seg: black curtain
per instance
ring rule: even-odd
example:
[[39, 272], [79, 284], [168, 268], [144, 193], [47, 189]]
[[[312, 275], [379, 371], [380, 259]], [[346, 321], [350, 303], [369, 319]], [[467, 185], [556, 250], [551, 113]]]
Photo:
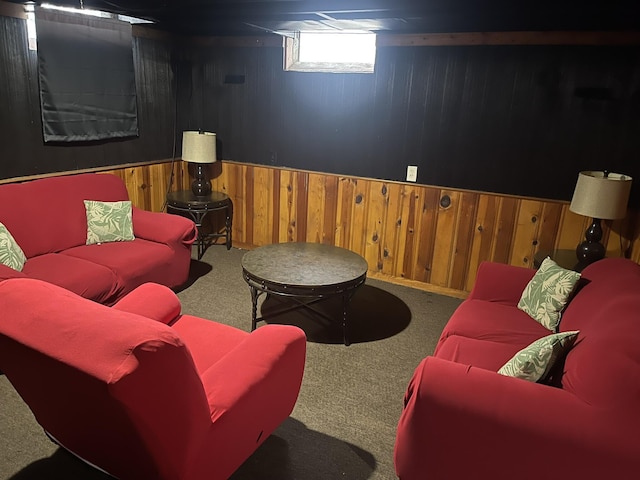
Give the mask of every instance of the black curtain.
[[38, 40], [38, 69], [44, 142], [72, 142], [138, 136], [137, 110], [131, 27], [130, 23], [109, 19], [36, 8], [36, 28]]

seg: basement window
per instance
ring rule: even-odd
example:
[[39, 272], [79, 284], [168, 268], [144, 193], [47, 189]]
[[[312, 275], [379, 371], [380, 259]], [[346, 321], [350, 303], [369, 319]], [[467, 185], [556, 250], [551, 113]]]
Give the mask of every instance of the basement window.
[[376, 34], [368, 32], [342, 32], [336, 33], [314, 32], [297, 32], [291, 36], [285, 36], [284, 67], [285, 71], [310, 72], [346, 73], [374, 73], [376, 50]]

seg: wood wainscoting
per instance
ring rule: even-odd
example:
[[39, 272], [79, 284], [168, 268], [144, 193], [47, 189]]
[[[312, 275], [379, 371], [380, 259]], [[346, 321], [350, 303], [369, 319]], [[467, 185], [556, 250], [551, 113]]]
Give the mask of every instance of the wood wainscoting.
[[[361, 254], [368, 261], [370, 277], [461, 297], [471, 290], [480, 261], [489, 260], [533, 268], [533, 255], [540, 250], [573, 249], [581, 241], [591, 219], [570, 212], [568, 202], [538, 199], [304, 171], [224, 161], [214, 164], [212, 184], [214, 189], [229, 194], [234, 206], [233, 233], [234, 246], [248, 249], [276, 242], [305, 241], [337, 245]], [[172, 169], [170, 162], [108, 171], [125, 179], [133, 203], [146, 210], [161, 211]], [[621, 251], [640, 264], [640, 215], [632, 213], [624, 221], [604, 222], [604, 242], [609, 256], [620, 256]], [[171, 190], [189, 188], [190, 180], [185, 163], [176, 161]]]

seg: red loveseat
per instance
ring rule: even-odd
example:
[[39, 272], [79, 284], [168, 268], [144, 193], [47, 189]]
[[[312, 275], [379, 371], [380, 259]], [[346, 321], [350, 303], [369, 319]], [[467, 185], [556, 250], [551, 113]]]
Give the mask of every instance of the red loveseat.
[[305, 362], [306, 342], [304, 332], [295, 326], [266, 325], [250, 333], [219, 323], [180, 313], [180, 302], [169, 288], [155, 284], [142, 285], [110, 307], [89, 301], [55, 285], [32, 279], [10, 279], [0, 282], [0, 368], [33, 412], [37, 421], [55, 441], [87, 462], [120, 479], [221, 480], [229, 477], [291, 413], [300, 389]]
[[40, 279], [63, 287], [91, 300], [109, 305], [144, 282], [155, 282], [171, 287], [179, 286], [187, 280], [191, 258], [191, 247], [198, 234], [193, 222], [181, 216], [150, 212], [133, 207], [132, 220], [135, 239], [131, 241], [85, 245], [87, 237], [87, 221], [84, 200], [95, 200], [109, 202], [130, 200], [123, 180], [113, 175], [92, 173], [49, 178], [14, 184], [0, 185], [0, 223], [4, 224], [24, 252], [27, 260], [21, 273], [0, 263], [0, 279], [23, 277]]
[[640, 265], [625, 259], [609, 257], [583, 269], [581, 285], [561, 316], [560, 332], [580, 330], [577, 340], [560, 366], [554, 386], [532, 382], [495, 373], [515, 354], [535, 340], [552, 333], [516, 307], [524, 288], [534, 274], [534, 270], [494, 263], [482, 263], [473, 290], [452, 316], [445, 328], [433, 355], [424, 359], [416, 370], [405, 394], [405, 406], [398, 425], [395, 449], [395, 467], [400, 480], [437, 479], [458, 480], [475, 478], [496, 480], [529, 479], [636, 479], [640, 469]]

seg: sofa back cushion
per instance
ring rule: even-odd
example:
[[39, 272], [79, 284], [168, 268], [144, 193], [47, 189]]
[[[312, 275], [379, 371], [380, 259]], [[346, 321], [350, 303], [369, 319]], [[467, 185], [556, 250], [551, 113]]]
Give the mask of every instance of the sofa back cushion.
[[635, 408], [640, 404], [640, 266], [629, 259], [609, 258], [594, 263], [583, 270], [582, 275], [585, 284], [567, 306], [560, 323], [560, 331], [581, 330], [576, 342], [566, 357], [561, 383], [563, 388], [573, 393], [587, 403], [596, 407], [622, 409]]
[[85, 244], [87, 236], [87, 223], [84, 200], [94, 200], [114, 202], [128, 200], [128, 194], [123, 181], [114, 175], [90, 173], [41, 179], [22, 183], [0, 185], [0, 220], [11, 233], [28, 258], [48, 253], [55, 253], [73, 247]]

